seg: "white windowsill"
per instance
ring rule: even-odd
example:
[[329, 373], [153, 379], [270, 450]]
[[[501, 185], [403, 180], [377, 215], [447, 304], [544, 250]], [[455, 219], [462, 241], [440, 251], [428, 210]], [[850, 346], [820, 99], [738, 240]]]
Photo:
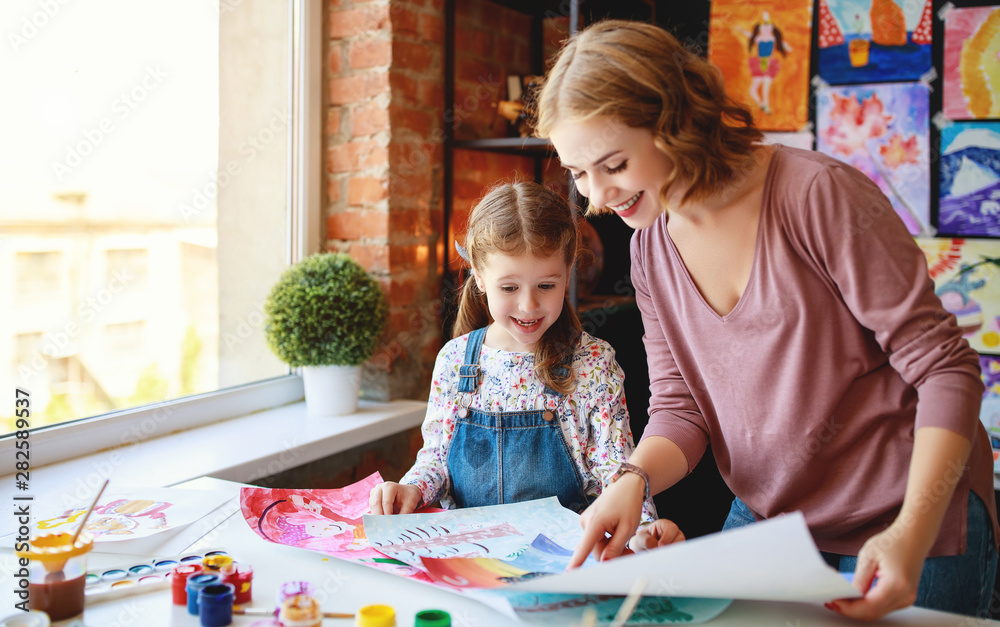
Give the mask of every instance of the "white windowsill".
[[93, 496], [105, 478], [110, 478], [108, 491], [119, 491], [133, 487], [167, 487], [204, 476], [247, 483], [341, 452], [420, 425], [426, 412], [426, 402], [406, 400], [381, 403], [361, 401], [357, 412], [348, 416], [328, 417], [308, 417], [304, 402], [295, 403], [44, 466], [30, 469], [29, 490], [16, 491], [14, 473], [0, 477], [0, 494], [9, 504], [14, 496], [54, 497], [60, 494], [82, 499]]

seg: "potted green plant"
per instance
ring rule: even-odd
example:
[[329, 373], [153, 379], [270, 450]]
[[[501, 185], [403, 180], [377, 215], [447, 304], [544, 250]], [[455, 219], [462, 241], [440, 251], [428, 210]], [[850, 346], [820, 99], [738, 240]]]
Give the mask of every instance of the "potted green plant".
[[355, 411], [360, 390], [361, 366], [373, 356], [387, 322], [387, 303], [378, 282], [359, 264], [346, 254], [322, 253], [310, 256], [288, 268], [273, 287], [264, 304], [266, 340], [277, 356], [292, 367], [302, 367], [308, 415], [344, 415]]

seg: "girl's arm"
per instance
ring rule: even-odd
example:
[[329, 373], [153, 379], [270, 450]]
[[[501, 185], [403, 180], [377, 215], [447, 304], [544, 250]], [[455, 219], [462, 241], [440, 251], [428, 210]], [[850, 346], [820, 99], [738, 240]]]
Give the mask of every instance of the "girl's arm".
[[[596, 481], [591, 483], [598, 488], [590, 496], [599, 496], [608, 485], [610, 479], [622, 462], [630, 460], [634, 447], [624, 389], [624, 373], [615, 358], [615, 350], [602, 341], [595, 341], [589, 346], [584, 346], [584, 370], [583, 385], [587, 397], [582, 404], [586, 409], [589, 422], [588, 439], [581, 447], [587, 458], [587, 467]], [[641, 520], [643, 524], [653, 522], [657, 517], [651, 494], [641, 505]]]
[[840, 599], [831, 604], [831, 608], [847, 616], [868, 620], [874, 620], [889, 612], [912, 605], [916, 598], [922, 566], [935, 540], [958, 481], [962, 476], [971, 448], [970, 440], [952, 431], [936, 427], [924, 427], [916, 431], [905, 496], [899, 515], [890, 527], [869, 539], [861, 549], [853, 582], [864, 597], [859, 599]]

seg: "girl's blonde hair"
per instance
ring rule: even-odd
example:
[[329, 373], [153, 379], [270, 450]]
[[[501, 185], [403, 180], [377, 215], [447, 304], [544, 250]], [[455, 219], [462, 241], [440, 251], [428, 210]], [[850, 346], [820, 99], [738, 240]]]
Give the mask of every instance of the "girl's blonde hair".
[[[643, 22], [607, 20], [592, 25], [568, 40], [562, 48], [546, 78], [537, 102], [538, 118], [535, 134], [546, 139], [559, 122], [583, 122], [603, 115], [631, 127], [651, 129], [655, 145], [672, 161], [673, 167], [659, 194], [664, 204], [673, 183], [683, 181], [689, 185], [680, 202], [705, 199], [739, 176], [741, 168], [750, 163], [752, 145], [760, 141], [764, 135], [754, 126], [751, 111], [726, 96], [718, 70], [685, 47], [666, 30]], [[591, 206], [587, 213], [603, 213], [609, 210]]]
[[[471, 212], [468, 222], [465, 247], [468, 253], [468, 261], [477, 272], [483, 272], [490, 254], [518, 256], [528, 254], [541, 258], [559, 254], [570, 268], [578, 255], [579, 237], [573, 213], [567, 201], [557, 193], [535, 182], [500, 183], [491, 188]], [[534, 374], [548, 387], [562, 394], [570, 393], [575, 386], [572, 368], [566, 367], [580, 339], [581, 326], [575, 311], [565, 300], [560, 315], [536, 345], [534, 355]], [[463, 287], [453, 331], [454, 338], [492, 323], [484, 291], [477, 287], [474, 276], [470, 274]]]

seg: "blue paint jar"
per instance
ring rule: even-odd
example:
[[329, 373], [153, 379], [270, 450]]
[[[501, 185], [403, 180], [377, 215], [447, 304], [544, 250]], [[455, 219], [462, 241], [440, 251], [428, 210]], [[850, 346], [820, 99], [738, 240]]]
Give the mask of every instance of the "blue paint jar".
[[233, 606], [235, 587], [227, 582], [209, 585], [201, 588], [198, 594], [198, 599], [200, 623], [204, 627], [220, 627], [232, 624]]
[[187, 605], [188, 613], [194, 615], [199, 615], [199, 593], [201, 589], [207, 586], [215, 584], [222, 584], [221, 579], [218, 575], [214, 574], [199, 573], [188, 576], [186, 587], [187, 595]]

